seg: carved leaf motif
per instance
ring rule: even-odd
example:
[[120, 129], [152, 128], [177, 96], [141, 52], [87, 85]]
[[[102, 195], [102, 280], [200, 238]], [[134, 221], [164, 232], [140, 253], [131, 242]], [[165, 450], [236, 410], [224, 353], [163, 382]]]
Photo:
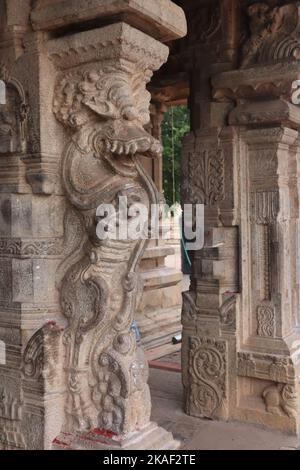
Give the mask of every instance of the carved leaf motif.
[[213, 205], [223, 200], [225, 196], [224, 191], [224, 156], [222, 150], [213, 150], [205, 150], [195, 153], [196, 154], [190, 153], [189, 158], [189, 162], [190, 202], [195, 203], [209, 205]]
[[278, 191], [259, 191], [251, 194], [251, 222], [258, 224], [270, 224], [276, 221], [278, 215], [279, 209], [279, 195]]

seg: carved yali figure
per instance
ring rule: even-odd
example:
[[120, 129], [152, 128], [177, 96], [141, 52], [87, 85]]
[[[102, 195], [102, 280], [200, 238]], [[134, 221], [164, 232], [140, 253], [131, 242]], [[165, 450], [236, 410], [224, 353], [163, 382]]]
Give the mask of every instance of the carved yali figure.
[[[160, 143], [145, 131], [144, 127], [149, 121], [149, 108], [150, 94], [144, 89], [149, 76], [131, 72], [122, 66], [91, 71], [83, 68], [59, 80], [55, 92], [54, 111], [58, 120], [75, 131], [63, 157], [62, 174], [65, 191], [72, 205], [77, 209], [88, 236], [83, 256], [67, 270], [61, 285], [61, 305], [68, 322], [64, 337], [66, 348], [66, 366], [68, 384], [65, 431], [82, 431], [100, 427], [119, 433], [127, 433], [147, 424], [150, 416], [150, 401], [147, 383], [148, 371], [143, 353], [137, 348], [135, 337], [131, 330], [133, 315], [141, 293], [140, 279], [136, 271], [147, 242], [143, 239], [99, 239], [96, 235], [97, 218], [96, 213], [100, 204], [111, 203], [120, 219], [125, 217], [129, 226], [135, 223], [135, 217], [129, 217], [118, 208], [119, 196], [126, 197], [129, 208], [136, 202], [148, 207], [158, 201], [158, 194], [151, 180], [142, 168], [138, 160], [139, 156], [159, 157], [162, 149]], [[143, 230], [148, 231], [148, 222]]]
[[251, 36], [244, 46], [242, 66], [245, 67], [257, 64], [264, 64], [277, 62], [287, 60], [300, 60], [300, 54], [299, 22], [300, 16], [300, 3], [291, 3], [283, 6], [271, 7], [266, 3], [256, 2], [248, 8], [248, 14], [250, 21], [250, 32]]
[[262, 396], [265, 403], [266, 411], [273, 414], [279, 414], [277, 415], [285, 414], [291, 418], [297, 416], [297, 408], [298, 396], [294, 386], [286, 384], [273, 384], [275, 385], [268, 386], [263, 392]]

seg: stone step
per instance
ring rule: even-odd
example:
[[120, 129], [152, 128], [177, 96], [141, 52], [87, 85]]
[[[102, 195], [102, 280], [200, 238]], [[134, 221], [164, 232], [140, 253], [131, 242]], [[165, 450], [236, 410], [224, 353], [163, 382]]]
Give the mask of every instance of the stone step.
[[144, 290], [147, 290], [163, 288], [170, 286], [176, 285], [182, 281], [183, 276], [181, 272], [176, 269], [172, 268], [165, 267], [163, 268], [159, 268], [151, 270], [141, 273], [142, 278], [144, 282]]
[[163, 325], [163, 329], [162, 331], [162, 327], [148, 329], [146, 330], [142, 328], [140, 330], [142, 335], [145, 339], [146, 344], [156, 340], [156, 341], [161, 343], [165, 343], [167, 338], [172, 338], [172, 337], [175, 333], [176, 332], [180, 332], [182, 328], [180, 321], [176, 321], [178, 322], [174, 322], [171, 324]]
[[142, 339], [142, 344], [145, 351], [152, 350], [158, 347], [164, 346], [167, 345], [172, 345], [172, 338], [176, 335], [181, 333], [181, 327], [177, 327], [179, 328], [175, 328], [164, 335], [159, 337], [156, 334], [151, 337], [148, 336], [144, 342]]
[[181, 321], [181, 306], [169, 308], [146, 312], [143, 317], [142, 315], [137, 316], [137, 320], [140, 328], [156, 327], [154, 326], [160, 327], [161, 325], [179, 322]]
[[152, 334], [162, 333], [166, 333], [176, 328], [181, 329], [181, 319], [180, 310], [178, 310], [178, 314], [170, 316], [170, 315], [163, 318], [158, 318], [154, 317], [149, 319], [144, 319], [140, 321], [138, 319], [138, 325], [142, 335], [147, 335], [148, 336]]
[[169, 246], [160, 246], [156, 247], [150, 247], [146, 249], [144, 255], [143, 254], [143, 259], [162, 258], [173, 255], [175, 254], [175, 250], [173, 247]]
[[[146, 350], [146, 356], [149, 362], [157, 360], [162, 358], [170, 354], [175, 353], [181, 350], [181, 344], [175, 344], [169, 343], [171, 344], [167, 344], [150, 349]], [[151, 363], [150, 366], [151, 368]]]

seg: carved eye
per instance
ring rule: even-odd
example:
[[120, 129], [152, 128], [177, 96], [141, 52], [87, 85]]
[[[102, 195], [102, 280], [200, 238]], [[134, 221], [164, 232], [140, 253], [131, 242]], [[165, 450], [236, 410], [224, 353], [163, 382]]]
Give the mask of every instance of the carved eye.
[[128, 106], [122, 110], [122, 114], [124, 118], [125, 119], [130, 121], [134, 120], [138, 118], [138, 114], [136, 110], [135, 110], [133, 106]]
[[5, 81], [0, 80], [0, 105], [5, 105], [6, 103], [6, 86], [4, 82]]
[[100, 77], [98, 73], [96, 72], [92, 72], [88, 74], [88, 78], [90, 82], [94, 83], [98, 81]]

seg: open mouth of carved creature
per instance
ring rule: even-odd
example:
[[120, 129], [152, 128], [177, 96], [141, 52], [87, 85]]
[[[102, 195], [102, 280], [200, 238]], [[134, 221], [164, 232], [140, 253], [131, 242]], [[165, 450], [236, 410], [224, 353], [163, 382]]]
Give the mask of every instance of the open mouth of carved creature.
[[160, 156], [162, 152], [162, 147], [159, 141], [156, 140], [141, 127], [129, 123], [119, 122], [115, 124], [117, 125], [109, 126], [105, 134], [105, 142], [106, 150], [118, 155], [128, 155], [132, 156], [139, 153], [152, 158], [156, 158]]

